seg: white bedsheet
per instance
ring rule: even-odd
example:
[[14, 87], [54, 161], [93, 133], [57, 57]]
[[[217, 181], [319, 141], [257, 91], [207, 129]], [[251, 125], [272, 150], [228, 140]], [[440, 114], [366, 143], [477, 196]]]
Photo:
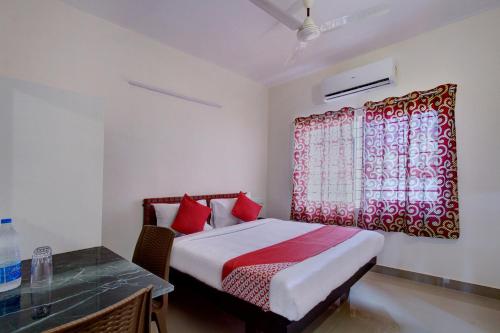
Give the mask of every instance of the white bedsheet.
[[[270, 308], [272, 312], [279, 314], [291, 320], [299, 320], [317, 304], [325, 299], [329, 294], [333, 290], [349, 279], [354, 273], [382, 250], [384, 239], [382, 235], [376, 232], [363, 230], [344, 242], [330, 249], [279, 272], [272, 278], [270, 289]], [[323, 225], [278, 220], [274, 219], [265, 219], [258, 221], [240, 224], [184, 236], [175, 239], [171, 260], [171, 266], [180, 271], [188, 274], [216, 289], [222, 290], [221, 279], [222, 269], [225, 262], [240, 255], [287, 240], [321, 227]]]

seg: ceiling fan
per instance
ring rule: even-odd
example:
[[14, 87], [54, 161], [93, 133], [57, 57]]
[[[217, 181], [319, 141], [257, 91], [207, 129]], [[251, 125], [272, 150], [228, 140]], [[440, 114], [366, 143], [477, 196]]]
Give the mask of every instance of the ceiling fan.
[[[385, 4], [380, 5], [361, 10], [354, 13], [329, 20], [323, 23], [318, 26], [311, 17], [311, 9], [315, 0], [297, 0], [286, 11], [281, 9], [270, 0], [249, 0], [254, 4], [266, 12], [291, 30], [296, 31], [297, 39], [297, 45], [289, 58], [285, 64], [288, 65], [294, 62], [297, 58], [301, 51], [305, 49], [308, 43], [318, 39], [322, 34], [334, 31], [341, 27], [351, 23], [357, 21], [370, 17], [383, 15], [389, 13], [389, 6]], [[296, 11], [303, 6], [306, 11], [306, 16], [303, 22], [298, 19], [290, 13]]]

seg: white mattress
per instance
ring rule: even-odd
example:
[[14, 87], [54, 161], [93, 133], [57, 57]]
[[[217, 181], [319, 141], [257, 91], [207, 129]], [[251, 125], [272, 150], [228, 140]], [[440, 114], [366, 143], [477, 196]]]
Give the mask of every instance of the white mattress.
[[[329, 294], [333, 290], [349, 279], [354, 273], [371, 259], [379, 254], [383, 247], [384, 237], [376, 232], [363, 230], [344, 242], [330, 249], [279, 272], [272, 278], [270, 289], [270, 310], [291, 320], [299, 320], [317, 304], [325, 299]], [[175, 239], [171, 260], [171, 266], [180, 271], [186, 273], [212, 287], [222, 291], [221, 273], [224, 263], [229, 260], [240, 255], [278, 243], [321, 227], [321, 224], [302, 223], [272, 219], [266, 219], [258, 221], [240, 224], [184, 236]]]

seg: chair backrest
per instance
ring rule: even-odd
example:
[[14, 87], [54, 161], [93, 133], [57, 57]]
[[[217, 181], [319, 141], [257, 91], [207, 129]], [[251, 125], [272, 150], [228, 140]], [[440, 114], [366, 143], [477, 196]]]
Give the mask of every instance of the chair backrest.
[[170, 256], [173, 242], [175, 237], [175, 233], [171, 229], [148, 225], [143, 227], [136, 245], [132, 261], [146, 270], [165, 280], [168, 280], [170, 261]]
[[74, 321], [46, 331], [43, 333], [95, 333], [99, 332], [134, 333], [150, 332], [151, 302], [151, 294], [152, 286], [140, 290], [134, 294], [106, 308], [95, 313]]

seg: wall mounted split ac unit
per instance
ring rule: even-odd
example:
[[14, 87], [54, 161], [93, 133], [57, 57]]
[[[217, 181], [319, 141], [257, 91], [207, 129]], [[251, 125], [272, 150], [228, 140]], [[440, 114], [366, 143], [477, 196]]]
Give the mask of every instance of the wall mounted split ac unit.
[[340, 97], [353, 94], [360, 92], [395, 83], [396, 75], [396, 67], [392, 58], [388, 58], [383, 60], [357, 68], [347, 71], [325, 79], [321, 84], [321, 88], [325, 103], [327, 102]]

